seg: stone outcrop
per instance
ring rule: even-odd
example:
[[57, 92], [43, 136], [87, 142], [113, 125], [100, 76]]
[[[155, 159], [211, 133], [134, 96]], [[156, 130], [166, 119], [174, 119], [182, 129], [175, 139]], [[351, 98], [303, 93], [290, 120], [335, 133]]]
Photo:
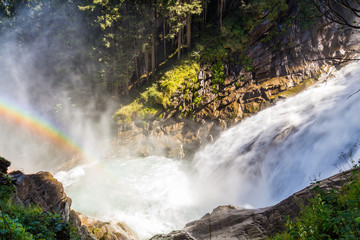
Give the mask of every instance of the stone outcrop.
[[[255, 27], [246, 51], [242, 54], [238, 53], [232, 53], [231, 60], [224, 64], [224, 83], [214, 83], [211, 66], [202, 66], [196, 83], [191, 80], [186, 81], [172, 97], [168, 109], [161, 114], [162, 119], [153, 122], [124, 124], [119, 128], [119, 135], [116, 144], [117, 148], [115, 153], [123, 153], [140, 156], [160, 154], [179, 159], [192, 157], [193, 153], [204, 145], [216, 139], [220, 132], [232, 126], [247, 117], [273, 104], [280, 99], [296, 94], [315, 82], [325, 80], [335, 67], [345, 63], [347, 59], [351, 58], [358, 46], [358, 42], [353, 40], [356, 36], [348, 29], [319, 17], [310, 29], [303, 27], [300, 21], [300, 12], [295, 1], [289, 1], [289, 8], [285, 14], [272, 22], [266, 20]], [[284, 30], [282, 33], [273, 34], [276, 26], [282, 26]], [[286, 19], [295, 19], [291, 24], [285, 25]], [[129, 145], [134, 146], [131, 152], [126, 150]], [[245, 58], [251, 62], [246, 64], [241, 64]], [[270, 39], [265, 38], [272, 35]]]
[[21, 203], [26, 206], [33, 204], [38, 205], [44, 211], [50, 211], [59, 212], [66, 221], [69, 221], [70, 208], [71, 204], [71, 199], [67, 197], [64, 191], [62, 184], [55, 179], [49, 172], [41, 172], [34, 174], [26, 175], [19, 171], [14, 171], [9, 174], [16, 189], [16, 194], [17, 200]]
[[[48, 172], [42, 172], [27, 175], [19, 171], [15, 171], [8, 174], [17, 190], [13, 199], [24, 206], [33, 205], [37, 205], [44, 211], [59, 212], [65, 221], [69, 221], [74, 224], [82, 238], [82, 239], [91, 240], [101, 239], [106, 240], [133, 240], [137, 239], [136, 234], [126, 225], [119, 223], [113, 223], [103, 222], [93, 219], [91, 219], [71, 209], [71, 200], [65, 193], [62, 184], [58, 181]], [[2, 173], [6, 172], [7, 167], [10, 163], [0, 159], [1, 169]]]
[[105, 222], [94, 219], [84, 215], [80, 213], [76, 213], [80, 220], [82, 225], [86, 226], [87, 228], [93, 235], [96, 239], [109, 240], [134, 240], [138, 239], [138, 237], [136, 233], [129, 227], [126, 224], [118, 222]]
[[2, 177], [6, 174], [7, 174], [8, 167], [10, 166], [10, 162], [4, 158], [2, 157], [0, 157], [0, 177]]
[[333, 176], [310, 186], [294, 194], [288, 198], [273, 206], [259, 209], [245, 209], [234, 206], [223, 206], [217, 207], [210, 215], [209, 213], [200, 219], [187, 224], [182, 230], [177, 230], [165, 235], [157, 235], [151, 238], [151, 240], [223, 240], [223, 239], [230, 240], [262, 240], [284, 231], [287, 216], [292, 218], [298, 215], [301, 209], [316, 192], [314, 189], [319, 187], [327, 192], [332, 189], [339, 188], [352, 176], [353, 171], [348, 171]]

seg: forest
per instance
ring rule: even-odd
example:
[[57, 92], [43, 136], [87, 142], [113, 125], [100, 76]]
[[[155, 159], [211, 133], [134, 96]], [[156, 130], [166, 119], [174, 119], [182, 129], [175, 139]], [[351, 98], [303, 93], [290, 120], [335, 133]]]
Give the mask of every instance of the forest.
[[[70, 66], [72, 71], [81, 74], [90, 88], [95, 91], [103, 90], [114, 96], [127, 95], [134, 84], [140, 85], [149, 80], [169, 60], [179, 59], [194, 50], [194, 54], [200, 56], [201, 64], [214, 64], [219, 67], [221, 61], [227, 60], [229, 53], [244, 50], [250, 33], [256, 24], [266, 18], [275, 19], [281, 11], [287, 8], [285, 1], [269, 1], [259, 0], [253, 1], [221, 0], [179, 0], [121, 1], [97, 0], [92, 1], [68, 0], [43, 1], [39, 0], [2, 0], [0, 4], [1, 34], [10, 30], [16, 32], [16, 40], [19, 47], [28, 47], [40, 40], [39, 35], [46, 33], [52, 37], [51, 41], [37, 58], [37, 65], [47, 67], [42, 69], [49, 78], [58, 83], [66, 84], [66, 80], [62, 79], [62, 71]], [[62, 19], [63, 24], [55, 26], [56, 29], [49, 29], [53, 23], [47, 16], [55, 16]]]

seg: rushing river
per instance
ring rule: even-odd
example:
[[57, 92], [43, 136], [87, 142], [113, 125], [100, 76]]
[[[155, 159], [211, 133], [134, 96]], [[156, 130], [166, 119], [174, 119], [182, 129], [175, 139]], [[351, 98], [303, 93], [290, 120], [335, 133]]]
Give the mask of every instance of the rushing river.
[[347, 66], [335, 74], [336, 76], [312, 87], [294, 97], [285, 100], [243, 121], [236, 126], [224, 132], [215, 142], [196, 154], [193, 163], [177, 161], [161, 157], [114, 159], [99, 160], [75, 168], [67, 172], [58, 172], [56, 176], [64, 183], [67, 193], [73, 200], [73, 208], [81, 212], [107, 220], [111, 219], [124, 222], [136, 231], [140, 237], [145, 238], [157, 233], [164, 233], [183, 227], [188, 221], [195, 220], [219, 205], [231, 204], [249, 207], [262, 207], [276, 203], [309, 184], [311, 179], [327, 177], [337, 172], [341, 166], [346, 165], [343, 156], [351, 152], [353, 158], [358, 159], [357, 142], [360, 132], [360, 93], [354, 94], [360, 87], [360, 65], [355, 63]]

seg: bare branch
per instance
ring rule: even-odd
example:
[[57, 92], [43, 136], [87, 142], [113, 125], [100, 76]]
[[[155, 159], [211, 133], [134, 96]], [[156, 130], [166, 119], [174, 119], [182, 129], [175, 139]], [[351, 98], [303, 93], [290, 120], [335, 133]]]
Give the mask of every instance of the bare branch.
[[354, 0], [356, 1], [350, 0], [310, 0], [313, 4], [320, 13], [330, 21], [356, 29], [360, 29], [360, 25], [356, 21], [352, 21], [349, 19], [354, 18], [360, 18], [360, 0]]

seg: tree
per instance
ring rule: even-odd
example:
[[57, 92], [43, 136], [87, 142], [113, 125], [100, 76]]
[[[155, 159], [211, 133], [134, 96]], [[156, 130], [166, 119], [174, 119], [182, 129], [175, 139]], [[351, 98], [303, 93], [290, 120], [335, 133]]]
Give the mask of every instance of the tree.
[[222, 27], [223, 11], [224, 11], [225, 3], [226, 0], [220, 0], [218, 5], [219, 19], [219, 24], [221, 30]]
[[[101, 30], [98, 39], [103, 43], [93, 47], [97, 49], [97, 55], [100, 63], [102, 64], [101, 75], [108, 88], [115, 96], [119, 94], [121, 89], [127, 94], [129, 88], [129, 84], [133, 75], [138, 75], [137, 71], [139, 70], [137, 63], [138, 59], [144, 57], [145, 71], [147, 78], [149, 73], [148, 62], [148, 48], [146, 47], [151, 40], [153, 31], [151, 19], [152, 9], [148, 7], [151, 2], [135, 1], [120, 1], [94, 0], [91, 4], [80, 6], [80, 9], [92, 13], [92, 18], [96, 25]], [[154, 57], [155, 53], [152, 53], [152, 69], [154, 66]]]
[[346, 26], [357, 29], [360, 29], [360, 22], [358, 18], [360, 18], [360, 1], [356, 0], [311, 0], [313, 4], [318, 10], [321, 14], [331, 21]]
[[169, 13], [169, 25], [172, 26], [171, 31], [173, 35], [177, 34], [178, 40], [178, 60], [181, 56], [182, 40], [182, 34], [184, 26], [187, 25], [187, 42], [188, 48], [190, 48], [191, 42], [191, 16], [197, 14], [201, 14], [203, 6], [201, 0], [169, 0], [167, 6], [167, 10]]

